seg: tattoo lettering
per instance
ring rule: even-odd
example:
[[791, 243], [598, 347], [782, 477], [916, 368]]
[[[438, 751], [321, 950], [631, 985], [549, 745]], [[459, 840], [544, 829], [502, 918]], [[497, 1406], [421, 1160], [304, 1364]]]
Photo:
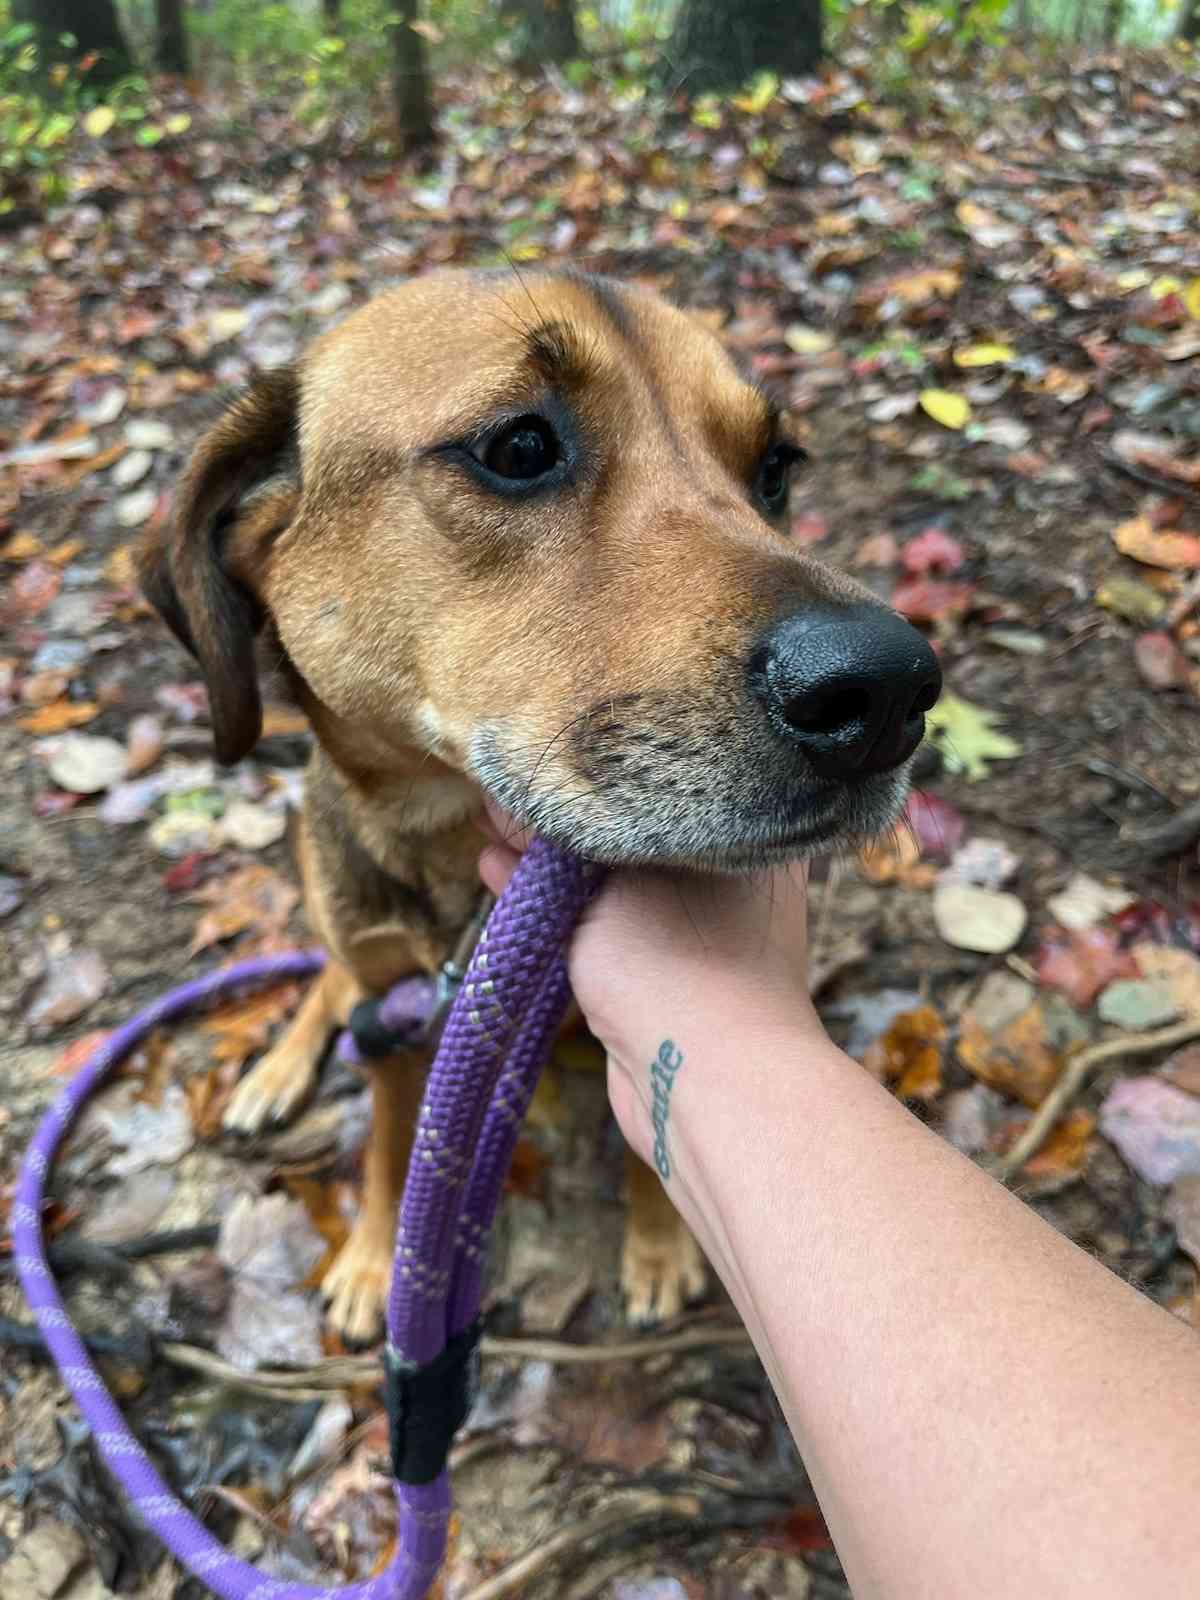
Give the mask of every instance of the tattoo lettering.
[[651, 1118], [654, 1131], [654, 1164], [664, 1182], [672, 1174], [666, 1139], [671, 1096], [675, 1074], [683, 1063], [684, 1055], [670, 1039], [664, 1039], [659, 1047], [657, 1055], [650, 1067], [650, 1079], [652, 1091], [652, 1105]]

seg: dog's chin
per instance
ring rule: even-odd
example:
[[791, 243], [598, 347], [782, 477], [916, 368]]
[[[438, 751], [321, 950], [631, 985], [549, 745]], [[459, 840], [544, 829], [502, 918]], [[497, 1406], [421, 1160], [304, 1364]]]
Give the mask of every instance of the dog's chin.
[[626, 796], [618, 807], [596, 794], [584, 794], [565, 805], [561, 789], [543, 794], [529, 780], [491, 772], [482, 787], [523, 827], [574, 853], [607, 865], [672, 868], [717, 874], [741, 874], [857, 847], [893, 827], [902, 815], [909, 790], [909, 761], [892, 772], [874, 775], [854, 784], [823, 785], [809, 797], [788, 794], [773, 807], [768, 799], [756, 806], [734, 797], [711, 796], [695, 807], [648, 793], [643, 803]]

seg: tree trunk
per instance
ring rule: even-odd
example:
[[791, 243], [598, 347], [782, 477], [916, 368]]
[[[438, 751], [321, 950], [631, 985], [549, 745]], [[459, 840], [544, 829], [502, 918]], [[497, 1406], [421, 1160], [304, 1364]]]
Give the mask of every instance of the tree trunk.
[[325, 28], [329, 33], [334, 34], [340, 32], [341, 20], [341, 0], [322, 0], [322, 6]]
[[[64, 62], [76, 63], [95, 56], [87, 72], [87, 82], [101, 85], [110, 83], [132, 70], [132, 58], [118, 19], [113, 0], [11, 0], [13, 21], [31, 23], [36, 31], [40, 59], [45, 64]], [[61, 41], [64, 34], [72, 36], [74, 43], [66, 46]]]
[[821, 0], [682, 0], [666, 55], [667, 69], [690, 93], [735, 89], [762, 70], [784, 76], [799, 76], [814, 72], [823, 55]]
[[536, 68], [551, 64], [561, 64], [580, 58], [583, 54], [576, 26], [574, 0], [514, 0], [507, 9], [519, 29], [516, 61], [521, 67]]
[[397, 132], [402, 152], [409, 154], [430, 146], [435, 139], [424, 38], [412, 26], [418, 19], [418, 0], [397, 0], [393, 14], [396, 20], [393, 29], [393, 90]]
[[1107, 0], [1103, 26], [1103, 32], [1104, 42], [1109, 45], [1115, 44], [1119, 36], [1124, 21], [1125, 7], [1125, 0]]
[[1179, 28], [1178, 37], [1191, 42], [1200, 42], [1200, 0], [1189, 0], [1183, 14]]
[[161, 72], [185, 76], [189, 70], [188, 47], [183, 5], [183, 0], [156, 0], [155, 64]]

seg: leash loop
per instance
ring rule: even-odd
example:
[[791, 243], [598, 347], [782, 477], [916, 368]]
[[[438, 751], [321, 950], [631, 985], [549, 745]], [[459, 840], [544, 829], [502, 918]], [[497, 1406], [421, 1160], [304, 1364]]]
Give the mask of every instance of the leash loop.
[[[81, 1413], [92, 1427], [98, 1451], [141, 1518], [191, 1573], [223, 1600], [423, 1600], [443, 1561], [452, 1498], [445, 1463], [451, 1439], [468, 1411], [477, 1359], [484, 1250], [522, 1118], [570, 996], [563, 953], [575, 921], [602, 879], [595, 870], [535, 838], [481, 934], [453, 1002], [426, 1087], [400, 1213], [388, 1306], [385, 1381], [396, 1469], [397, 1535], [388, 1568], [368, 1580], [337, 1588], [280, 1580], [227, 1551], [174, 1494], [106, 1391], [67, 1312], [48, 1265], [42, 1219], [47, 1179], [62, 1140], [91, 1094], [132, 1050], [154, 1030], [209, 1000], [252, 985], [311, 975], [325, 963], [321, 952], [308, 951], [247, 961], [182, 985], [143, 1009], [95, 1050], [39, 1123], [21, 1166], [11, 1212], [15, 1264], [40, 1333]], [[417, 1027], [437, 1012], [438, 986], [409, 979], [389, 993], [394, 1022]], [[443, 972], [442, 996], [457, 974]], [[339, 1045], [354, 1060], [353, 1040]]]

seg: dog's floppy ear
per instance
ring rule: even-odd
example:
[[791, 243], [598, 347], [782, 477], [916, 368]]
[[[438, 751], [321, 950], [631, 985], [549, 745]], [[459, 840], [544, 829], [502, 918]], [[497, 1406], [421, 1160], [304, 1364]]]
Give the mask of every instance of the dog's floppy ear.
[[265, 540], [286, 526], [298, 498], [299, 474], [296, 439], [299, 380], [292, 368], [260, 374], [195, 447], [179, 487], [171, 524], [144, 542], [138, 559], [143, 589], [164, 620], [199, 663], [209, 692], [216, 755], [221, 762], [234, 763], [250, 751], [262, 730], [262, 708], [255, 663], [254, 638], [264, 618], [254, 594], [228, 569], [236, 538], [239, 556], [246, 541]]

